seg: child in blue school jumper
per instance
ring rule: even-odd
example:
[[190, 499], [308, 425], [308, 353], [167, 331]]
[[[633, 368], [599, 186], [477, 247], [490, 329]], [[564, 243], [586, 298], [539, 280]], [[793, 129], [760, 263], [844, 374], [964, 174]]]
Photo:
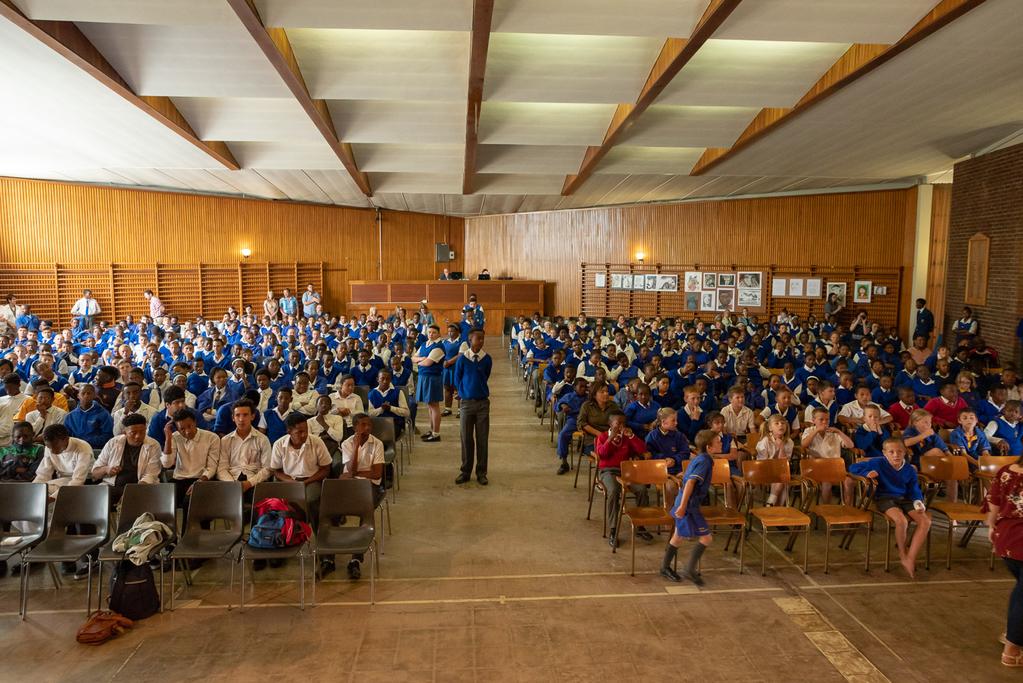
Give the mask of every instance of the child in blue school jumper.
[[980, 456], [991, 456], [991, 445], [985, 433], [979, 428], [977, 413], [971, 408], [967, 408], [960, 411], [958, 417], [958, 425], [951, 433], [949, 439], [949, 446], [956, 454], [965, 456], [968, 460], [971, 471], [977, 468]]
[[[682, 484], [671, 511], [675, 521], [675, 529], [667, 545], [660, 572], [662, 577], [677, 583], [684, 578], [699, 586], [705, 584], [698, 571], [699, 560], [713, 539], [709, 525], [700, 510], [700, 505], [706, 496], [711, 485], [713, 470], [713, 461], [711, 453], [720, 450], [720, 435], [710, 430], [702, 430], [697, 434], [696, 441], [697, 455], [691, 459], [683, 476]], [[673, 568], [678, 549], [684, 539], [697, 541], [690, 554], [686, 567], [677, 573]]]
[[1023, 424], [1020, 420], [1021, 410], [1021, 402], [1016, 400], [1009, 400], [1005, 403], [1000, 415], [990, 421], [985, 429], [986, 435], [990, 438], [1000, 439], [999, 450], [1004, 455], [1010, 455], [1019, 456], [1023, 455]]
[[890, 438], [891, 434], [888, 428], [880, 424], [881, 414], [881, 409], [874, 405], [868, 405], [863, 412], [864, 423], [858, 426], [853, 436], [854, 446], [862, 452], [863, 456], [868, 458], [879, 457], [883, 455], [883, 443]]
[[678, 424], [677, 413], [675, 409], [668, 407], [662, 407], [657, 411], [656, 426], [646, 435], [645, 442], [652, 458], [666, 459], [671, 461], [668, 467], [669, 474], [677, 475], [682, 473], [682, 463], [690, 455], [690, 446], [688, 440], [677, 428]]

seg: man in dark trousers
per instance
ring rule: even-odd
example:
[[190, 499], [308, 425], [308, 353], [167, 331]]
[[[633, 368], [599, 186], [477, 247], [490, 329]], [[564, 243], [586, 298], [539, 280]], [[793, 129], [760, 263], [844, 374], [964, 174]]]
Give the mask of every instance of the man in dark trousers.
[[915, 323], [913, 337], [923, 336], [929, 343], [931, 334], [934, 330], [935, 322], [933, 313], [926, 307], [926, 300], [919, 297], [916, 301], [916, 310]]
[[469, 481], [473, 470], [474, 460], [477, 482], [485, 487], [488, 483], [487, 476], [490, 402], [488, 382], [492, 367], [492, 358], [483, 351], [485, 336], [483, 329], [476, 328], [470, 332], [468, 338], [469, 346], [457, 360], [454, 367], [455, 386], [461, 401], [460, 425], [462, 450], [461, 474], [456, 478], [456, 484], [463, 484]]

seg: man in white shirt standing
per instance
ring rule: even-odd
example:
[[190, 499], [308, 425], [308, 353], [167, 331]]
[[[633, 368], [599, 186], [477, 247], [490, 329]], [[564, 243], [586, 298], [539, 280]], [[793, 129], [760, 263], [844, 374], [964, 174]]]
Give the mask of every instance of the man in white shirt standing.
[[[378, 506], [385, 496], [385, 491], [382, 484], [385, 466], [384, 444], [381, 440], [372, 435], [373, 420], [368, 414], [360, 413], [353, 417], [355, 433], [341, 444], [342, 468], [341, 479], [368, 479], [373, 485], [374, 507]], [[362, 554], [353, 555], [347, 567], [349, 578], [357, 581], [361, 576], [361, 562], [364, 558]], [[325, 558], [321, 563], [321, 574], [334, 570], [334, 558]]]
[[97, 300], [93, 298], [91, 290], [85, 289], [82, 296], [73, 306], [71, 310], [71, 315], [77, 317], [79, 324], [79, 330], [89, 330], [92, 326], [93, 317], [102, 312], [101, 308]]
[[160, 299], [149, 289], [144, 291], [144, 297], [149, 303], [150, 317], [155, 321], [164, 316], [165, 312], [165, 308]]

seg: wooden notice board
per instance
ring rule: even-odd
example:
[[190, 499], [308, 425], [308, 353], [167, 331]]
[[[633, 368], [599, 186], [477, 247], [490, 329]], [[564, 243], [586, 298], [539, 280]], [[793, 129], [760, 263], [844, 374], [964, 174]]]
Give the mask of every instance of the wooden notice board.
[[988, 274], [990, 250], [990, 238], [982, 233], [977, 233], [969, 239], [968, 248], [966, 276], [964, 298], [964, 304], [971, 305], [985, 306], [987, 302]]

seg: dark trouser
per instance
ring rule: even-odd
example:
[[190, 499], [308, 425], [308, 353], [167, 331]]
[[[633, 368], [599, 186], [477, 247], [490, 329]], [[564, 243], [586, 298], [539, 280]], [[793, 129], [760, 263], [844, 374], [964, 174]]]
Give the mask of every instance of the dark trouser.
[[577, 417], [571, 415], [566, 418], [563, 426], [558, 436], [557, 447], [557, 454], [559, 458], [566, 459], [569, 453], [572, 437], [577, 428]]
[[[623, 493], [622, 487], [618, 480], [621, 475], [621, 468], [604, 468], [599, 470], [598, 475], [605, 488], [607, 495], [606, 501], [609, 530], [613, 532], [617, 529], [621, 510], [621, 504]], [[636, 496], [638, 506], [648, 506], [648, 496], [646, 486], [638, 484], [629, 484], [630, 490]]]
[[187, 493], [189, 488], [199, 481], [199, 478], [187, 478], [185, 479], [172, 479], [175, 486], [175, 501], [176, 507], [182, 508], [182, 519], [183, 525], [187, 526], [188, 516], [188, 508], [191, 496]]
[[1003, 558], [1007, 567], [1017, 582], [1010, 595], [1009, 601], [1006, 639], [1011, 643], [1018, 646], [1023, 646], [1023, 561], [1010, 558]]
[[462, 456], [461, 473], [468, 477], [472, 472], [475, 459], [475, 469], [477, 476], [487, 475], [488, 460], [489, 416], [490, 400], [486, 399], [479, 400], [467, 399], [460, 402], [460, 411], [461, 450]]

